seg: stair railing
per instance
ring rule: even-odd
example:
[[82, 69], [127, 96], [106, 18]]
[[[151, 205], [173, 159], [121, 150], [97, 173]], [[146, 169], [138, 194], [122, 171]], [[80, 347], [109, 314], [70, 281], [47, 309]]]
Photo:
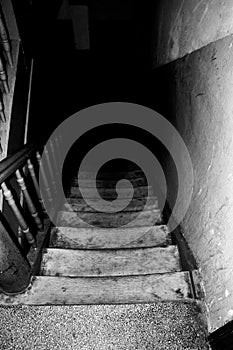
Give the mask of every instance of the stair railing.
[[[37, 272], [39, 267], [43, 248], [48, 238], [52, 223], [51, 220], [51, 211], [55, 216], [56, 208], [51, 208], [52, 196], [56, 196], [58, 206], [59, 204], [59, 198], [57, 188], [57, 177], [59, 174], [61, 145], [59, 139], [49, 142], [47, 148], [31, 144], [27, 144], [17, 152], [0, 162], [0, 185], [2, 190], [1, 199], [2, 209], [0, 213], [0, 290], [4, 293], [9, 294], [21, 292], [27, 288], [30, 282], [31, 276]], [[39, 170], [41, 180], [46, 193], [46, 197], [42, 199], [39, 180]], [[41, 156], [43, 150], [45, 155], [43, 162]], [[48, 207], [50, 211], [49, 217], [47, 211]]]

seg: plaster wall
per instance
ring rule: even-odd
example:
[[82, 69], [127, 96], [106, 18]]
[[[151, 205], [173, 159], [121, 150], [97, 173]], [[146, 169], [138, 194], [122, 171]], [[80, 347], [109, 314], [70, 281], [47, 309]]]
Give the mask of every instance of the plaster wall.
[[[233, 36], [231, 35], [207, 46], [185, 57], [163, 67], [162, 77], [168, 76], [166, 84], [170, 105], [168, 114], [183, 138], [189, 150], [194, 170], [194, 183], [193, 194], [189, 209], [181, 225], [182, 225], [186, 239], [197, 261], [203, 276], [209, 320], [209, 330], [213, 331], [233, 318]], [[175, 176], [174, 167], [168, 164], [167, 169], [169, 189], [169, 200], [172, 204], [175, 199], [174, 182]], [[186, 174], [185, 184], [189, 182], [189, 174]], [[184, 205], [181, 200], [180, 206]]]
[[155, 45], [154, 66], [156, 67], [182, 57], [196, 50], [228, 35], [233, 33], [233, 4], [232, 0], [161, 0], [156, 2], [156, 12]]

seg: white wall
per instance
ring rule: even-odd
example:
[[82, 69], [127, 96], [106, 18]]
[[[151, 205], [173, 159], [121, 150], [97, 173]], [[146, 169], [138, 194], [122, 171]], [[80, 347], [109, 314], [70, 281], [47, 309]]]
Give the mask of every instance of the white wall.
[[163, 0], [155, 1], [158, 7], [157, 12], [158, 22], [155, 29], [156, 33], [156, 38], [157, 44], [155, 50], [154, 65], [158, 66], [172, 61], [196, 50], [230, 34], [233, 33], [233, 0]]
[[[188, 211], [182, 223], [186, 239], [197, 261], [203, 276], [206, 295], [206, 301], [209, 312], [209, 331], [214, 330], [233, 318], [233, 170], [233, 36], [228, 36], [168, 65], [163, 68], [170, 78], [170, 85], [168, 89], [173, 97], [170, 109], [175, 120], [174, 122], [189, 150], [193, 165], [195, 182], [192, 200]], [[169, 178], [170, 202], [174, 201], [174, 186], [175, 172], [168, 163], [167, 172]], [[180, 206], [184, 205], [181, 200]]]

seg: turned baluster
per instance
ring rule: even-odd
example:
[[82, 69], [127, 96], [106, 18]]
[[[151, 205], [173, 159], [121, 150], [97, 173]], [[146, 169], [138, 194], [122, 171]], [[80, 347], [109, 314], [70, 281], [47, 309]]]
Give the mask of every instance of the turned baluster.
[[45, 215], [47, 214], [46, 211], [44, 203], [42, 198], [41, 195], [38, 182], [36, 176], [35, 172], [34, 167], [30, 159], [28, 159], [27, 162], [27, 166], [31, 177], [36, 194], [42, 210]]
[[44, 151], [47, 164], [51, 180], [53, 188], [55, 195], [57, 195], [56, 181], [54, 177], [54, 174], [51, 163], [49, 153], [45, 145]]
[[60, 134], [58, 139], [59, 141], [59, 148], [61, 156], [62, 158], [64, 154], [63, 149], [62, 135]]
[[26, 186], [24, 179], [21, 174], [19, 170], [17, 170], [16, 173], [16, 178], [19, 185], [21, 189], [27, 205], [30, 213], [32, 216], [37, 226], [40, 231], [43, 229], [43, 226], [33, 202]]
[[49, 203], [52, 203], [52, 196], [48, 181], [44, 167], [41, 157], [40, 153], [38, 152], [36, 152], [36, 156], [39, 166], [40, 171], [42, 176], [42, 178], [44, 185], [45, 190], [47, 194], [47, 196]]
[[10, 65], [11, 66], [13, 65], [11, 52], [11, 48], [9, 38], [8, 33], [4, 20], [2, 12], [2, 10], [0, 10], [0, 34], [2, 45], [7, 57], [8, 62]]
[[4, 103], [2, 98], [2, 94], [0, 94], [0, 118], [2, 122], [6, 122], [6, 119], [4, 109], [5, 109], [4, 107]]
[[17, 234], [18, 238], [19, 244], [22, 245], [23, 239], [23, 233], [20, 226], [19, 225]]
[[36, 242], [33, 236], [30, 231], [28, 226], [17, 205], [10, 190], [8, 189], [7, 185], [3, 182], [1, 185], [2, 191], [3, 189], [3, 194], [9, 205], [19, 224], [21, 230], [25, 235], [29, 243], [35, 248], [36, 246]]
[[4, 89], [6, 93], [9, 93], [9, 88], [7, 78], [6, 72], [4, 67], [2, 59], [0, 57], [0, 80], [2, 81]]
[[3, 153], [3, 150], [1, 138], [0, 139], [0, 155], [4, 154]]
[[[23, 243], [23, 233], [19, 225], [18, 228], [18, 239], [21, 246]], [[23, 194], [21, 190], [20, 197], [20, 201], [19, 199], [20, 205], [23, 209], [23, 202], [24, 204], [23, 198]]]
[[55, 171], [57, 179], [59, 179], [59, 174], [57, 160], [54, 147], [52, 140], [50, 140], [50, 146], [53, 162], [53, 164], [55, 168]]

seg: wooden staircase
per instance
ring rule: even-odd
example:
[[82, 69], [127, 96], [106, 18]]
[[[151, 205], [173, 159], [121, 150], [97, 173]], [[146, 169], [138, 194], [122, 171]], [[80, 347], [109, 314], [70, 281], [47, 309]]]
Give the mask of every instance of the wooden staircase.
[[[140, 349], [208, 349], [205, 338], [206, 330], [202, 314], [201, 303], [198, 299], [199, 283], [194, 277], [196, 272], [183, 271], [178, 248], [171, 236], [158, 206], [158, 201], [153, 189], [148, 189], [149, 201], [143, 215], [136, 221], [137, 225], [130, 226], [131, 219], [137, 220], [137, 215], [143, 210], [144, 198], [147, 192], [146, 181], [141, 173], [130, 171], [125, 175], [131, 179], [135, 192], [132, 202], [124, 211], [115, 213], [104, 213], [96, 212], [85, 203], [78, 187], [77, 178], [73, 179], [67, 195], [68, 204], [64, 204], [57, 215], [56, 226], [52, 229], [48, 245], [43, 251], [40, 267], [27, 290], [20, 294], [12, 296], [1, 296], [1, 303], [11, 305], [23, 304], [28, 305], [77, 305], [85, 307], [92, 305], [104, 308], [108, 305], [114, 305], [122, 318], [122, 303], [127, 308], [134, 304], [137, 308], [142, 303], [147, 309], [149, 305], [162, 305], [162, 310], [172, 304], [178, 309], [189, 306], [194, 312], [196, 319], [196, 324], [193, 331], [200, 333], [197, 339], [191, 343], [190, 347], [183, 347], [184, 341], [181, 335], [179, 341], [180, 347], [155, 347], [159, 343], [155, 336], [153, 347], [140, 347]], [[102, 197], [108, 200], [111, 207], [111, 199], [115, 199], [114, 181], [114, 174], [102, 174], [102, 178], [96, 182]], [[83, 180], [85, 184], [87, 196], [91, 196], [90, 179], [92, 173], [88, 172], [83, 174]], [[128, 333], [121, 329], [121, 337]], [[163, 312], [152, 316], [160, 318]], [[110, 349], [119, 349], [119, 345]], [[128, 188], [124, 189], [127, 196]], [[157, 219], [157, 225], [152, 224]], [[125, 223], [130, 225], [124, 228]], [[139, 321], [144, 324], [143, 320]]]
[[[152, 188], [148, 188], [149, 205], [137, 220], [137, 216], [143, 208], [143, 203], [147, 190], [142, 174], [136, 174], [134, 178], [135, 192], [134, 196], [135, 208], [131, 205], [121, 212], [111, 213], [93, 212], [91, 208], [86, 205], [79, 190], [77, 178], [73, 179], [68, 195], [68, 201], [70, 205], [65, 204], [57, 214], [56, 225], [52, 230], [48, 247], [44, 248], [40, 269], [27, 292], [17, 297], [27, 304], [107, 304], [156, 302], [163, 300], [193, 300], [195, 293], [189, 271], [182, 271], [178, 249], [173, 243], [167, 227], [164, 223], [157, 199]], [[108, 180], [109, 176], [98, 183], [100, 195], [111, 204], [111, 199], [115, 197], [114, 180]], [[85, 180], [87, 196], [91, 197], [91, 189], [88, 185], [88, 179], [92, 173], [83, 174]], [[133, 178], [133, 174], [129, 173], [126, 177]], [[123, 189], [127, 197], [128, 188]], [[13, 303], [18, 302], [16, 296]], [[157, 219], [157, 225], [152, 225]], [[131, 227], [131, 221], [136, 219], [133, 223]], [[127, 222], [128, 226], [124, 227]]]
[[[113, 213], [93, 212], [90, 207], [84, 204], [78, 185], [77, 178], [73, 179], [68, 195], [68, 203], [72, 206], [64, 206], [57, 216], [57, 227], [52, 230], [49, 246], [44, 253], [41, 265], [40, 275], [46, 280], [56, 282], [56, 290], [51, 291], [51, 303], [54, 297], [62, 303], [75, 304], [108, 304], [152, 302], [164, 299], [176, 300], [193, 299], [193, 286], [191, 282], [189, 272], [182, 270], [177, 246], [172, 244], [171, 236], [163, 222], [161, 212], [158, 207], [158, 202], [152, 188], [147, 189], [146, 180], [140, 172], [136, 170], [126, 174], [127, 178], [131, 179], [134, 186], [134, 195], [135, 207], [130, 206], [121, 212]], [[103, 175], [102, 179], [96, 182], [101, 196], [111, 204], [115, 192], [114, 188], [115, 182], [111, 173]], [[83, 182], [86, 186], [85, 195], [90, 198], [93, 190], [89, 187], [91, 173], [82, 174]], [[143, 208], [143, 199], [148, 194], [150, 198], [149, 205], [137, 220], [139, 213]], [[121, 189], [127, 198], [128, 188]], [[131, 221], [136, 219], [136, 223], [131, 228]], [[128, 227], [124, 229], [124, 223], [128, 223]], [[152, 226], [156, 219], [158, 225]]]

